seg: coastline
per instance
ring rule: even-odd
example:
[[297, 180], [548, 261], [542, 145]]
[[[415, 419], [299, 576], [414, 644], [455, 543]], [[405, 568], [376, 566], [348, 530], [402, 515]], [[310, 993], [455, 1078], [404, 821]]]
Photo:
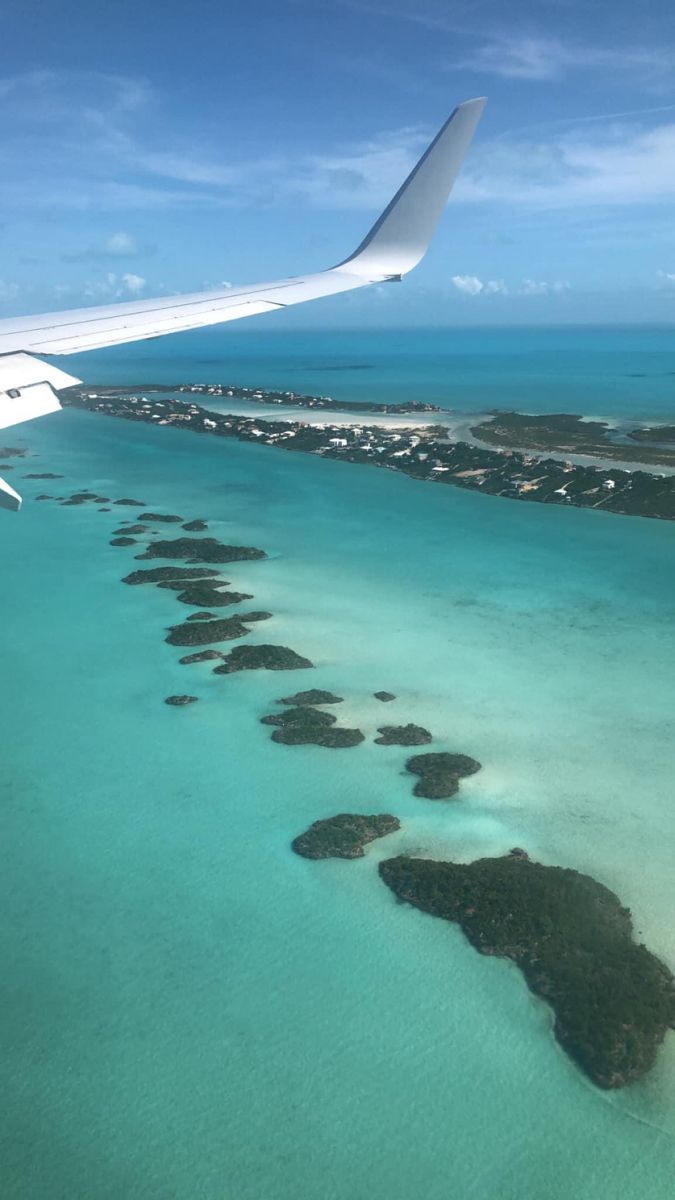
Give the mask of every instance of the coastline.
[[[383, 421], [373, 425], [348, 423], [283, 421], [218, 412], [195, 403], [194, 395], [208, 395], [216, 385], [182, 385], [179, 390], [192, 393], [191, 401], [175, 399], [168, 385], [146, 385], [148, 394], [138, 395], [128, 389], [108, 385], [99, 391], [72, 387], [61, 394], [62, 404], [120, 418], [181, 428], [200, 433], [243, 440], [398, 471], [418, 480], [457, 486], [510, 499], [602, 510], [617, 514], [665, 520], [675, 520], [675, 477], [662, 472], [654, 473], [636, 467], [630, 470], [614, 465], [606, 468], [604, 461], [578, 462], [579, 454], [563, 460], [536, 453], [451, 440], [447, 429], [437, 423], [422, 425], [408, 421], [395, 432]], [[151, 398], [154, 390], [163, 396], [161, 400]], [[257, 389], [263, 401], [266, 393]]]

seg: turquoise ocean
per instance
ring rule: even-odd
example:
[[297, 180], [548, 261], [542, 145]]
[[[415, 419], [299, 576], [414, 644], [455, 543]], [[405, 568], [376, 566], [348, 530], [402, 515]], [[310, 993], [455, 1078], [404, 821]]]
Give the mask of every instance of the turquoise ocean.
[[[673, 849], [675, 842], [675, 526], [667, 523], [506, 501], [355, 466], [69, 410], [2, 435], [30, 452], [7, 477], [27, 497], [21, 515], [3, 514], [1, 614], [3, 1075], [2, 1200], [563, 1200], [667, 1200], [675, 1173], [675, 1035], [670, 1034], [650, 1075], [622, 1092], [599, 1092], [572, 1064], [553, 1040], [550, 1014], [509, 963], [476, 955], [458, 928], [396, 903], [377, 876], [377, 860], [403, 851], [467, 861], [522, 845], [536, 858], [588, 872], [620, 894], [646, 944], [675, 968]], [[662, 420], [675, 418], [675, 338], [661, 330], [274, 333], [213, 331], [60, 361], [91, 382], [218, 381], [328, 393], [338, 399], [426, 399], [466, 410], [508, 406]], [[111, 532], [139, 510], [34, 503], [38, 492], [66, 495], [82, 488], [141, 499], [152, 509], [208, 519], [211, 535], [266, 549], [269, 559], [224, 567], [223, 576], [273, 614], [248, 640], [280, 642], [311, 658], [315, 670], [214, 676], [209, 663], [181, 667], [164, 630], [188, 613], [169, 590], [121, 585], [142, 547], [111, 548]], [[341, 694], [340, 723], [359, 725], [368, 740], [353, 751], [276, 746], [258, 721], [278, 697], [315, 685]], [[484, 764], [449, 804], [414, 799], [404, 749], [373, 745], [377, 725], [395, 720], [428, 726], [438, 747], [470, 753]], [[311, 862], [293, 855], [289, 842], [312, 821], [341, 811], [390, 811], [402, 819], [401, 831], [370, 846], [363, 860]], [[180, 691], [200, 696], [196, 706], [172, 710], [162, 699]], [[22, 479], [43, 470], [64, 474], [61, 482]], [[399, 697], [386, 707], [371, 697], [380, 688]]]

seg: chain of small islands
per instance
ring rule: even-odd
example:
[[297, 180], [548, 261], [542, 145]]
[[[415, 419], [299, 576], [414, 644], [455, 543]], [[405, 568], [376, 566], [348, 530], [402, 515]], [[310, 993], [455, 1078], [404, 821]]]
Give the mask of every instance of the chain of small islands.
[[[548, 1003], [554, 1013], [553, 1030], [557, 1042], [598, 1087], [620, 1089], [651, 1070], [668, 1029], [675, 1028], [675, 980], [667, 966], [634, 938], [631, 915], [613, 892], [587, 874], [533, 861], [521, 846], [507, 854], [466, 864], [403, 854], [379, 862], [379, 876], [399, 900], [461, 927], [469, 942], [482, 954], [507, 958], [519, 967], [530, 990]], [[311, 661], [288, 647], [267, 643], [242, 643], [254, 626], [274, 615], [257, 609], [220, 617], [216, 610], [246, 604], [254, 595], [232, 589], [219, 570], [226, 563], [229, 576], [238, 562], [265, 561], [266, 552], [255, 547], [230, 545], [208, 535], [208, 520], [146, 510], [121, 522], [108, 536], [112, 547], [141, 547], [136, 559], [168, 561], [169, 565], [135, 569], [122, 578], [126, 585], [158, 588], [193, 610], [183, 621], [168, 627], [165, 642], [191, 651], [178, 660], [184, 666], [209, 663], [217, 676], [251, 670], [282, 671], [314, 669]], [[375, 461], [402, 469], [418, 478], [433, 478], [439, 454], [495, 454], [461, 444], [442, 448], [434, 436], [391, 435], [380, 429], [354, 431], [331, 446], [332, 427], [283, 426], [220, 415], [166, 397], [160, 402], [110, 389], [95, 394], [71, 391], [68, 403], [118, 416], [279, 444], [338, 457], [345, 448], [359, 462], [370, 448], [361, 438], [376, 434]], [[354, 748], [366, 741], [361, 730], [339, 723], [332, 709], [345, 700], [331, 691], [307, 688], [276, 700], [260, 724], [272, 728], [271, 741], [286, 747], [313, 746], [332, 750]], [[363, 859], [365, 845], [401, 830], [401, 821], [391, 813], [340, 813], [317, 821], [293, 840], [292, 850], [308, 859]], [[482, 764], [465, 753], [440, 749], [408, 757], [404, 768], [415, 778], [414, 795], [424, 802], [461, 802], [461, 780], [480, 771]], [[82, 489], [68, 495], [37, 494], [34, 500], [55, 502], [64, 507], [86, 507], [121, 518], [120, 508], [147, 509], [144, 501], [128, 497], [113, 499]], [[383, 747], [418, 747], [436, 740], [430, 731], [410, 721], [380, 725], [374, 742]], [[508, 494], [507, 473], [516, 469], [512, 455], [509, 464], [484, 469], [491, 493]], [[14, 468], [29, 452], [23, 447], [0, 447], [2, 470]], [[195, 704], [200, 697], [187, 693], [165, 697], [166, 704], [179, 710]], [[25, 473], [26, 480], [57, 480], [63, 476], [51, 471]], [[396, 695], [383, 691], [373, 693], [375, 704], [396, 704]], [[159, 537], [158, 526], [181, 526], [180, 536]], [[463, 474], [457, 481], [474, 487], [476, 476]], [[661, 508], [642, 515], [673, 517]], [[230, 640], [239, 643], [227, 652], [217, 647]], [[415, 452], [426, 444], [426, 457]], [[581, 492], [569, 500], [580, 504]], [[497, 488], [498, 473], [505, 490]]]

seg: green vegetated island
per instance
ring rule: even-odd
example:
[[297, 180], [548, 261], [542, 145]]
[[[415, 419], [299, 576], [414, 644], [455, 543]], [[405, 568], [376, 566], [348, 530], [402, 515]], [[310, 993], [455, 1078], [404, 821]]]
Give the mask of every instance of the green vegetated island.
[[573, 870], [532, 862], [521, 850], [503, 858], [485, 858], [466, 865], [401, 856], [379, 863], [380, 876], [398, 898], [434, 916], [459, 923], [470, 943], [483, 954], [509, 958], [520, 968], [530, 989], [549, 1003], [554, 1013], [554, 1032], [558, 1042], [600, 1088], [619, 1088], [639, 1078], [654, 1065], [657, 1051], [669, 1027], [675, 1026], [675, 980], [666, 965], [633, 939], [631, 915], [612, 891], [588, 876]]
[[[599, 509], [614, 513], [675, 520], [675, 476], [590, 463], [580, 464], [513, 449], [507, 443], [522, 442], [525, 431], [505, 426], [505, 413], [473, 428], [473, 436], [495, 441], [494, 447], [449, 440], [442, 425], [393, 430], [375, 425], [337, 425], [270, 420], [215, 412], [192, 401], [179, 400], [163, 391], [161, 400], [148, 387], [141, 396], [119, 388], [92, 390], [71, 387], [60, 394], [65, 405], [117, 417], [313, 454], [330, 459], [396, 470], [418, 480], [452, 485], [497, 496], [525, 501]], [[652, 448], [634, 442], [632, 451], [608, 440], [600, 442], [593, 435], [593, 449], [582, 449], [579, 441], [572, 445], [569, 422], [583, 425], [582, 440], [590, 423], [575, 417], [564, 417], [565, 429], [551, 430], [548, 451], [591, 454], [600, 458], [648, 456], [651, 464], [675, 465], [675, 448]], [[547, 441], [542, 424], [535, 420], [538, 439]], [[206, 385], [184, 385], [187, 390], [207, 392]], [[545, 418], [554, 424], [563, 418]]]
[[616, 432], [609, 423], [585, 418], [576, 414], [525, 414], [517, 412], [495, 412], [488, 420], [473, 426], [470, 432], [477, 438], [498, 447], [515, 447], [543, 452], [573, 453], [590, 457], [675, 467], [675, 448], [668, 444], [675, 441], [675, 426], [657, 426], [628, 430], [621, 436], [632, 440], [618, 440]]

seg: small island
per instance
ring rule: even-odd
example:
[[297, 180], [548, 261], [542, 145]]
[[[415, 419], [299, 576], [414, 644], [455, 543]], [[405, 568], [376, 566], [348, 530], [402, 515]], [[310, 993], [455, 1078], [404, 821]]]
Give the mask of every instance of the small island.
[[432, 734], [423, 727], [410, 723], [402, 726], [387, 726], [379, 727], [378, 732], [380, 736], [374, 739], [375, 744], [389, 746], [393, 745], [406, 746], [413, 746], [427, 744], [432, 741]]
[[407, 771], [418, 776], [419, 780], [414, 789], [414, 796], [435, 800], [450, 798], [458, 792], [460, 779], [479, 771], [482, 765], [476, 760], [463, 754], [444, 752], [438, 752], [414, 756], [407, 761], [406, 766]]
[[364, 845], [400, 829], [400, 821], [390, 814], [363, 815], [359, 814], [343, 813], [330, 818], [316, 821], [303, 834], [296, 837], [292, 843], [292, 848], [297, 855], [312, 859], [340, 858], [349, 859], [364, 857]]
[[[179, 592], [176, 598], [181, 603], [192, 606], [223, 607], [242, 603], [253, 598], [251, 594], [219, 590], [222, 585], [220, 580], [209, 583], [196, 583]], [[174, 581], [171, 581], [168, 586], [174, 589]]]
[[301, 691], [292, 696], [286, 697], [279, 700], [278, 703], [290, 706], [312, 706], [334, 704], [343, 702], [343, 698], [336, 695], [328, 691], [317, 689], [308, 689], [310, 690]]
[[175, 539], [161, 540], [150, 543], [144, 553], [136, 557], [140, 559], [166, 558], [186, 560], [195, 563], [227, 563], [237, 561], [258, 560], [266, 557], [265, 551], [252, 547], [226, 545], [213, 538], [200, 538], [180, 537]]
[[171, 645], [180, 646], [197, 646], [240, 638], [250, 633], [249, 628], [243, 622], [243, 618], [239, 615], [229, 618], [220, 618], [213, 620], [205, 620], [193, 623], [185, 623], [171, 627], [165, 640]]
[[281, 712], [262, 717], [260, 723], [276, 727], [271, 739], [279, 744], [290, 745], [316, 745], [331, 748], [347, 748], [355, 746], [364, 741], [364, 735], [360, 730], [336, 726], [336, 715], [307, 706], [300, 706]]
[[198, 701], [198, 697], [189, 695], [182, 694], [180, 695], [173, 695], [166, 697], [165, 702], [167, 705], [180, 707], [192, 704]]
[[174, 514], [163, 515], [158, 513], [147, 512], [140, 514], [140, 520], [150, 523], [167, 523], [174, 524], [183, 522], [184, 518]]
[[222, 656], [223, 663], [214, 669], [214, 674], [228, 674], [240, 671], [261, 669], [272, 670], [295, 670], [313, 668], [313, 663], [287, 647], [271, 644], [243, 645], [234, 648], [229, 653]]
[[[123, 578], [122, 582], [129, 585], [156, 584], [173, 580], [178, 581], [209, 577], [219, 577], [219, 571], [214, 569], [198, 567], [188, 567], [172, 566], [136, 570]], [[181, 582], [181, 587], [185, 586]]]
[[675, 980], [666, 965], [633, 939], [631, 915], [613, 892], [589, 876], [573, 870], [532, 862], [523, 851], [500, 858], [486, 858], [467, 864], [400, 857], [380, 863], [380, 876], [399, 899], [444, 920], [459, 923], [469, 941], [481, 953], [510, 959], [520, 968], [530, 989], [550, 1004], [555, 1015], [554, 1034], [561, 1046], [600, 1088], [619, 1088], [643, 1076], [654, 1064], [658, 1048], [669, 1027], [675, 1026]]

